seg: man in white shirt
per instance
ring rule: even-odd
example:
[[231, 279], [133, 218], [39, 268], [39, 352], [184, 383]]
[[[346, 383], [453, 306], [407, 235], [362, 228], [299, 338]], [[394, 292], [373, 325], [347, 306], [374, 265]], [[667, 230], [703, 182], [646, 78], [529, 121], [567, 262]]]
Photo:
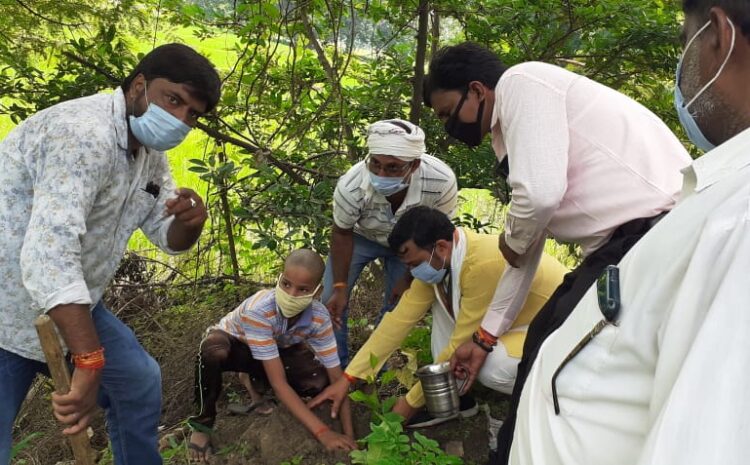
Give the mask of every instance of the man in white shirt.
[[[678, 196], [681, 176], [679, 170], [691, 162], [687, 152], [665, 124], [646, 108], [621, 93], [557, 66], [536, 62], [521, 63], [507, 69], [491, 51], [470, 42], [442, 49], [433, 59], [426, 82], [425, 101], [445, 123], [447, 133], [471, 146], [479, 145], [484, 135], [491, 134], [493, 148], [499, 160], [508, 162], [508, 181], [512, 194], [504, 230], [499, 239], [499, 247], [509, 264], [500, 281], [490, 309], [483, 320], [478, 336], [490, 344], [507, 331], [524, 302], [547, 237], [581, 246], [584, 256], [582, 264], [571, 272], [530, 325], [519, 367], [510, 410], [498, 439], [500, 455], [506, 455], [513, 429], [515, 408], [528, 370], [542, 341], [561, 324], [605, 266], [617, 262], [663, 214], [672, 208]], [[458, 376], [468, 376], [470, 385], [481, 367], [488, 352], [471, 340], [457, 349], [452, 360]]]
[[158, 364], [139, 344], [132, 331], [104, 307], [101, 297], [116, 271], [131, 235], [138, 227], [163, 251], [174, 254], [189, 249], [199, 237], [208, 214], [200, 197], [191, 189], [175, 187], [164, 152], [182, 142], [199, 116], [212, 109], [219, 101], [221, 80], [209, 60], [182, 44], [168, 44], [156, 48], [146, 55], [116, 91], [72, 100], [42, 110], [19, 125], [0, 143], [0, 232], [0, 373], [8, 374], [0, 377], [0, 465], [9, 464], [13, 421], [36, 374], [47, 372], [44, 357], [33, 324], [36, 317], [46, 312], [56, 325], [74, 364], [69, 395], [52, 394], [53, 410], [68, 435], [85, 430], [98, 403], [104, 409], [115, 463], [154, 465], [162, 463], [157, 446], [157, 431], [161, 410], [161, 376]]
[[[619, 265], [621, 303], [618, 319], [605, 327], [560, 369], [562, 361], [602, 317], [594, 287], [588, 291], [569, 318], [542, 346], [522, 393], [510, 462], [515, 465], [595, 464], [600, 465], [738, 465], [748, 463], [750, 420], [750, 338], [748, 267], [750, 263], [750, 53], [750, 2], [730, 0], [683, 0], [685, 51], [679, 67], [675, 103], [685, 130], [696, 145], [710, 151], [684, 170], [683, 193], [677, 206], [625, 256]], [[551, 378], [559, 371], [555, 381], [559, 414], [555, 412]]]
[[425, 153], [425, 135], [421, 128], [405, 120], [394, 119], [375, 122], [369, 127], [367, 141], [369, 153], [366, 159], [356, 164], [339, 179], [334, 195], [331, 248], [326, 267], [322, 300], [330, 311], [334, 321], [339, 357], [344, 368], [348, 363], [347, 319], [349, 294], [366, 264], [378, 259], [382, 261], [385, 271], [385, 293], [381, 316], [395, 306], [397, 298], [409, 283], [406, 268], [388, 245], [388, 236], [398, 220], [409, 209], [421, 205], [437, 209], [451, 217], [455, 213], [457, 194], [457, 181], [454, 173], [444, 162]]

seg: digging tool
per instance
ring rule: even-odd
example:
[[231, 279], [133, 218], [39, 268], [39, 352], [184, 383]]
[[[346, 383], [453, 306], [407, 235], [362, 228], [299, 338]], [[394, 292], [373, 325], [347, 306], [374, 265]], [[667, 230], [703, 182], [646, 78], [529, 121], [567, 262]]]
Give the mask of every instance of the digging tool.
[[[63, 353], [54, 323], [48, 315], [41, 315], [34, 322], [47, 363], [57, 394], [67, 394], [70, 390], [71, 377]], [[94, 453], [90, 445], [86, 430], [84, 430], [68, 437], [73, 451], [76, 465], [95, 465], [94, 458]]]

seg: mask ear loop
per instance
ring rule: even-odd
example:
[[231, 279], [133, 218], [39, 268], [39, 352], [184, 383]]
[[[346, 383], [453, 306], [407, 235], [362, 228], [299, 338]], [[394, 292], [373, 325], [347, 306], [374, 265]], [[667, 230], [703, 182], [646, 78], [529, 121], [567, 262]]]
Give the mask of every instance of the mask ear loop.
[[[147, 94], [147, 79], [146, 81], [144, 76], [144, 96], [147, 103], [147, 109], [150, 104]], [[131, 115], [135, 115], [134, 110], [135, 112], [135, 99], [134, 97], [131, 101]]]
[[[428, 261], [428, 262], [432, 267], [431, 263], [434, 253], [436, 249], [436, 245], [433, 246], [433, 250], [431, 253], [430, 258]], [[445, 269], [446, 258], [444, 256], [443, 261], [440, 270]]]
[[[732, 21], [728, 17], [727, 20], [732, 30], [732, 43], [728, 54], [724, 61], [715, 75], [709, 82], [705, 84], [701, 90], [685, 105], [686, 110], [691, 105], [716, 81], [723, 71], [731, 56], [735, 47], [736, 33], [736, 29]], [[710, 20], [695, 34], [688, 43], [683, 54], [683, 59], [687, 51], [699, 34], [705, 30], [710, 24]]]
[[147, 79], [146, 81], [144, 76], [144, 96], [147, 103], [147, 109], [150, 104], [147, 93]]

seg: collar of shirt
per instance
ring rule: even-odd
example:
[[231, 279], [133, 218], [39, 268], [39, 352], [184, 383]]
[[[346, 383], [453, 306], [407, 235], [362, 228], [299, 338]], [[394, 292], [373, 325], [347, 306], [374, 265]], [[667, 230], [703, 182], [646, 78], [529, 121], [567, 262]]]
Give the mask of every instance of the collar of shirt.
[[313, 303], [304, 310], [298, 319], [293, 326], [289, 327], [288, 324], [289, 319], [283, 316], [277, 305], [275, 307], [277, 314], [281, 317], [285, 324], [284, 333], [289, 332], [293, 330], [300, 330], [311, 326], [313, 318]]
[[712, 185], [733, 174], [750, 164], [750, 151], [748, 147], [750, 143], [750, 127], [728, 141], [697, 159], [693, 163], [682, 170], [684, 177], [682, 192], [683, 198], [693, 193], [701, 192]]
[[112, 96], [112, 111], [116, 134], [117, 143], [120, 148], [127, 151], [128, 143], [128, 130], [126, 104], [125, 96], [122, 88], [117, 87]]
[[[412, 173], [409, 185], [406, 195], [402, 204], [398, 210], [405, 210], [421, 203], [422, 183], [423, 168], [424, 158], [415, 172]], [[369, 203], [373, 199], [377, 200], [381, 203], [389, 203], [385, 196], [375, 191], [370, 181], [369, 170], [364, 162], [361, 162], [364, 171], [360, 187], [365, 191], [365, 203]], [[394, 216], [397, 213], [393, 212]]]

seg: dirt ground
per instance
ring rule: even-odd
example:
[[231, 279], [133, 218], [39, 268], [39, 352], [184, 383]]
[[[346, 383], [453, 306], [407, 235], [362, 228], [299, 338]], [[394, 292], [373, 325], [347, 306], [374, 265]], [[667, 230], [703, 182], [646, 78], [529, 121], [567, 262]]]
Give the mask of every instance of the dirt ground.
[[[211, 463], [215, 465], [275, 465], [279, 464], [302, 465], [329, 465], [350, 463], [346, 453], [327, 453], [300, 423], [280, 404], [270, 416], [263, 416], [258, 414], [232, 415], [226, 411], [226, 404], [223, 400], [219, 406], [220, 415], [215, 426], [213, 445], [216, 452]], [[435, 427], [418, 430], [422, 434], [439, 442], [442, 448], [460, 448], [465, 464], [486, 464], [488, 452], [487, 416], [483, 409], [476, 416], [466, 419], [458, 419]], [[167, 453], [174, 452], [170, 464], [186, 464], [183, 438], [188, 434], [187, 428], [182, 427], [162, 436], [162, 443]], [[369, 432], [370, 413], [361, 404], [353, 404], [354, 427], [357, 438], [364, 438]], [[334, 430], [341, 431], [338, 422], [330, 420], [330, 410], [325, 406], [316, 409], [316, 414]], [[235, 398], [235, 392], [230, 391], [230, 397]], [[170, 443], [178, 446], [173, 448]]]
[[[114, 313], [132, 327], [146, 349], [155, 357], [162, 367], [163, 385], [162, 431], [160, 437], [164, 464], [188, 464], [185, 437], [188, 433], [185, 421], [193, 412], [193, 361], [203, 332], [253, 292], [258, 286], [249, 285], [226, 292], [214, 289], [186, 288], [180, 305], [176, 305], [174, 288], [168, 292], [145, 286], [136, 285], [116, 288], [108, 293], [107, 303]], [[247, 397], [236, 376], [225, 373], [225, 389], [218, 406], [220, 414], [216, 422], [214, 443], [216, 454], [211, 463], [226, 465], [320, 465], [349, 464], [347, 454], [328, 454], [319, 444], [280, 404], [270, 416], [257, 415], [233, 416], [226, 414], [226, 405], [231, 402], [247, 402]], [[41, 377], [29, 395], [19, 415], [14, 433], [14, 443], [30, 437], [29, 444], [17, 453], [12, 465], [55, 465], [72, 459], [72, 454], [51, 414], [49, 403], [50, 383]], [[443, 448], [450, 445], [451, 450], [462, 450], [465, 464], [485, 464], [488, 452], [488, 420], [485, 412], [481, 411], [474, 418], [453, 421], [419, 432], [438, 441]], [[381, 285], [375, 272], [364, 276], [360, 286], [352, 296], [351, 318], [373, 320], [382, 303]], [[112, 465], [112, 457], [108, 450], [103, 415], [99, 414], [92, 425], [92, 445], [98, 452], [100, 465]], [[474, 393], [481, 404], [485, 404], [495, 419], [504, 417], [507, 402], [500, 396], [487, 390], [475, 389]], [[362, 405], [354, 404], [355, 431], [359, 439], [369, 434], [369, 412]], [[350, 345], [353, 352], [365, 341], [372, 329], [369, 324], [353, 327], [350, 333]], [[330, 418], [323, 405], [318, 413], [324, 421]]]

